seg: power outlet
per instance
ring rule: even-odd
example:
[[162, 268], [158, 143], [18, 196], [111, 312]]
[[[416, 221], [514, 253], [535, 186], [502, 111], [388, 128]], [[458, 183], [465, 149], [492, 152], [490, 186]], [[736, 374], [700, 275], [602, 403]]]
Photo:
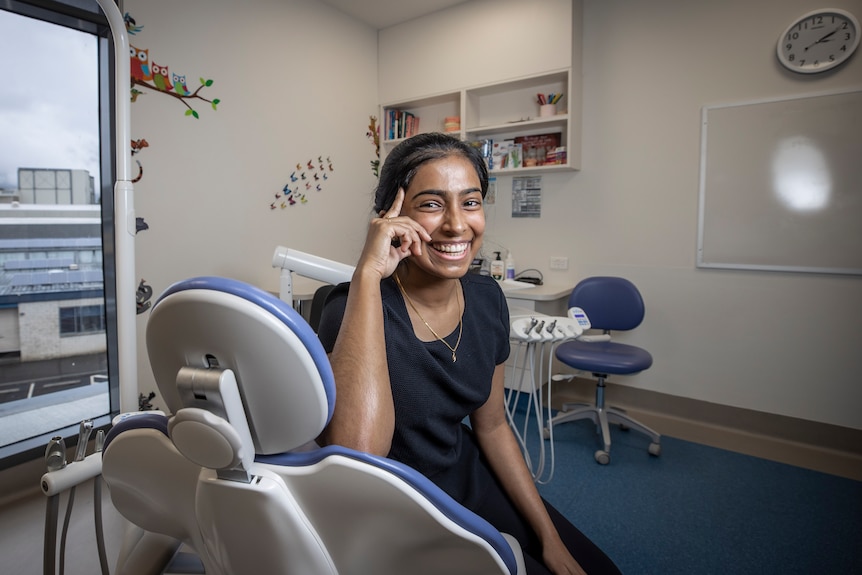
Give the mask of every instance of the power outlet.
[[560, 256], [552, 256], [550, 259], [550, 269], [555, 270], [568, 270], [568, 258]]

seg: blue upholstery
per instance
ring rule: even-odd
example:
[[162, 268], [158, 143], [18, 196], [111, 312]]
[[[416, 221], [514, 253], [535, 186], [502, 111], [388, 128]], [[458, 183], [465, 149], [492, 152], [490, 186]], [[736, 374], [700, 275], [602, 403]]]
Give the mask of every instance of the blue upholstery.
[[[569, 307], [579, 307], [585, 311], [593, 328], [609, 332], [613, 330], [630, 330], [640, 325], [645, 313], [643, 300], [638, 290], [630, 281], [623, 278], [598, 276], [584, 279], [573, 290], [569, 299]], [[575, 340], [561, 344], [556, 351], [556, 356], [560, 361], [573, 368], [594, 373], [622, 375], [634, 374], [650, 367], [653, 360], [650, 353], [640, 347], [614, 342], [588, 342]]]
[[153, 429], [158, 431], [168, 437], [168, 429], [167, 418], [163, 415], [155, 413], [150, 413], [142, 412], [142, 414], [127, 418], [120, 421], [110, 429], [105, 439], [103, 447], [103, 451], [107, 449], [115, 437], [128, 430], [133, 429]]
[[653, 360], [651, 354], [645, 350], [634, 346], [615, 342], [592, 342], [570, 341], [562, 344], [557, 348], [556, 357], [562, 362], [571, 367], [589, 372], [620, 375], [627, 375], [637, 373], [651, 367]]
[[577, 284], [570, 295], [568, 303], [569, 307], [581, 307], [587, 314], [594, 329], [609, 330], [631, 330], [641, 324], [646, 310], [639, 290], [627, 279], [616, 277], [595, 276], [583, 280]]

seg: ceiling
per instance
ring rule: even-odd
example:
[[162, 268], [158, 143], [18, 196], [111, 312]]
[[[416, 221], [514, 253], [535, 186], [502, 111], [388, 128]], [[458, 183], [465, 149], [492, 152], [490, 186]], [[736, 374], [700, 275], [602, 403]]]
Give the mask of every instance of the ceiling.
[[377, 29], [381, 29], [441, 10], [468, 1], [466, 0], [321, 0], [322, 2], [343, 12]]

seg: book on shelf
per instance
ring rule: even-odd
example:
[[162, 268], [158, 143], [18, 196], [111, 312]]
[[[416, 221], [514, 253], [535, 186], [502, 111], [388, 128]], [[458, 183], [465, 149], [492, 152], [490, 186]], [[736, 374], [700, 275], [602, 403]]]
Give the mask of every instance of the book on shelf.
[[387, 111], [386, 122], [386, 139], [390, 140], [394, 140], [412, 137], [419, 133], [419, 117], [410, 112], [392, 108]]

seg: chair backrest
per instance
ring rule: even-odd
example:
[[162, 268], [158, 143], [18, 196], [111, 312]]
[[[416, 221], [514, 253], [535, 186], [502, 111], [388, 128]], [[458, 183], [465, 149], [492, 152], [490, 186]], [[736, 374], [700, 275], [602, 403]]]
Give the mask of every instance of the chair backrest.
[[[245, 283], [221, 278], [195, 278], [171, 286], [154, 305], [147, 326], [148, 354], [160, 393], [173, 415], [167, 427], [129, 418], [122, 429], [111, 431], [105, 453], [106, 481], [121, 494], [117, 509], [133, 522], [149, 530], [176, 536], [197, 550], [209, 574], [232, 573], [453, 573], [518, 573], [522, 563], [519, 548], [482, 519], [462, 507], [419, 473], [393, 461], [339, 447], [308, 448], [331, 418], [335, 399], [334, 379], [325, 352], [308, 324], [286, 303]], [[124, 448], [128, 436], [144, 435], [148, 452], [164, 454], [164, 464], [149, 456], [139, 463]], [[175, 517], [158, 500], [168, 498], [181, 518]], [[140, 466], [152, 468], [144, 481], [135, 481]]]
[[569, 307], [580, 307], [585, 311], [594, 329], [609, 330], [630, 330], [640, 325], [644, 317], [645, 309], [642, 297], [636, 286], [631, 281], [619, 277], [595, 276], [584, 279], [577, 284], [570, 295], [568, 303]]
[[326, 284], [317, 288], [313, 296], [309, 317], [309, 324], [315, 333], [317, 333], [326, 299], [330, 293], [336, 286], [330, 284]]

